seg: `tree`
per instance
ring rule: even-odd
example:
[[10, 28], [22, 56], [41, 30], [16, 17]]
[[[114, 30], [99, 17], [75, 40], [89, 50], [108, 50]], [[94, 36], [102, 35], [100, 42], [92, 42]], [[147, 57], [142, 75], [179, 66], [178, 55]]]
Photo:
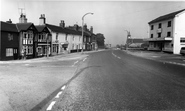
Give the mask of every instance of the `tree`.
[[103, 34], [99, 33], [97, 34], [96, 35], [97, 39], [96, 37], [98, 47], [100, 47], [104, 48], [105, 44], [104, 43], [105, 41], [104, 40], [105, 38]]

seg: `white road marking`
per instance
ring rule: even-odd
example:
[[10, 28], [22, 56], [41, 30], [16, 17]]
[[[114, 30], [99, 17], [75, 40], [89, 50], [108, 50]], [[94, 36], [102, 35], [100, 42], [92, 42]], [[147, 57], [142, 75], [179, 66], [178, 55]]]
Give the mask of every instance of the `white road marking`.
[[52, 101], [46, 110], [48, 111], [52, 109], [53, 105], [57, 102], [56, 101]]
[[76, 64], [80, 61], [75, 61], [77, 62], [73, 62], [75, 63], [71, 66], [74, 67], [75, 65]]
[[63, 90], [64, 90], [66, 86], [65, 85], [60, 89]]
[[84, 61], [88, 58], [84, 58], [83, 61]]
[[116, 58], [120, 59], [122, 58], [118, 57]]
[[55, 98], [59, 98], [62, 93], [62, 91], [60, 91], [55, 97]]

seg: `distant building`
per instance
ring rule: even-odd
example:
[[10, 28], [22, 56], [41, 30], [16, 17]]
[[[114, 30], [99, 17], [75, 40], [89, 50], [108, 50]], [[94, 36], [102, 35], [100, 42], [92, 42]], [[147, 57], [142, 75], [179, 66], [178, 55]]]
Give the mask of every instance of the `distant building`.
[[141, 48], [143, 44], [147, 44], [146, 40], [145, 42], [143, 38], [129, 38], [128, 37], [127, 42], [128, 47], [134, 48], [138, 47], [136, 48]]
[[185, 46], [185, 9], [178, 11], [162, 16], [159, 17], [153, 20], [148, 23], [150, 28], [149, 34], [149, 38], [144, 40], [149, 41], [149, 46], [148, 50], [152, 50], [165, 51], [171, 52], [175, 54], [179, 54], [180, 52], [181, 47]]

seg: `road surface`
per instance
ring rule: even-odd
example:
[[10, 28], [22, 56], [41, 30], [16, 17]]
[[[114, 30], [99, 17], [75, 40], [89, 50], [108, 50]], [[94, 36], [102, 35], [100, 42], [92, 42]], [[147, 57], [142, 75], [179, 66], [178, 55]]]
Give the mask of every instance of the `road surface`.
[[[95, 53], [91, 53], [78, 67], [78, 72], [74, 78], [68, 82], [59, 99], [54, 99], [49, 102], [48, 105], [53, 101], [55, 102], [50, 110], [56, 111], [67, 110], [76, 110], [74, 111], [83, 110], [89, 111], [102, 110], [159, 110], [185, 110], [185, 67], [177, 65], [160, 62], [155, 61], [133, 56], [119, 50], [109, 50]], [[42, 110], [46, 110], [47, 104]]]

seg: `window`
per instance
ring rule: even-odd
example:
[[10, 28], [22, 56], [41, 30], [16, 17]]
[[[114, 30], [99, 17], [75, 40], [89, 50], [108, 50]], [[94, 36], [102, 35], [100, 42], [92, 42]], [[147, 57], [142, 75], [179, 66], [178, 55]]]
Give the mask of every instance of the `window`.
[[151, 30], [155, 29], [154, 28], [154, 25], [151, 25]]
[[27, 53], [29, 54], [33, 54], [33, 46], [28, 46]]
[[6, 48], [6, 55], [7, 57], [12, 56], [13, 56], [13, 48]]
[[158, 33], [158, 37], [161, 37], [161, 33]]
[[58, 40], [58, 33], [56, 33], [56, 40]]
[[153, 38], [153, 34], [151, 34], [151, 38]]
[[162, 24], [160, 23], [159, 22], [158, 28], [161, 28]]
[[185, 37], [182, 38], [181, 36], [180, 41], [181, 43], [185, 43]]
[[8, 39], [9, 41], [13, 40], [13, 34], [8, 33], [10, 34], [8, 34]]
[[168, 27], [171, 27], [171, 21], [168, 21]]
[[171, 32], [167, 32], [167, 37], [171, 37]]

